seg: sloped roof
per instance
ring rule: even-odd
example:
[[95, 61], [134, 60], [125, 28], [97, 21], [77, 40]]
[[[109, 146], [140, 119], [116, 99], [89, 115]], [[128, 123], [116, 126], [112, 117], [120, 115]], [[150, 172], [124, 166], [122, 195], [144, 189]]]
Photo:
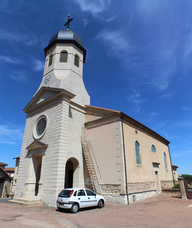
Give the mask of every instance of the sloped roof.
[[0, 166], [7, 166], [8, 164], [1, 162], [0, 161]]
[[5, 171], [7, 172], [11, 171], [12, 172], [13, 171], [14, 173], [15, 169], [14, 167], [5, 167]]
[[129, 125], [136, 128], [136, 129], [140, 130], [153, 137], [166, 144], [167, 146], [170, 142], [166, 139], [164, 138], [160, 135], [146, 126], [134, 119], [124, 113], [120, 111], [103, 108], [89, 105], [85, 105], [87, 114], [91, 114], [100, 115], [101, 118], [96, 120], [91, 121], [86, 123], [85, 124], [86, 127], [90, 126], [93, 124], [102, 123], [102, 119], [103, 121], [104, 119], [106, 124], [106, 118], [112, 118], [113, 116], [117, 118], [117, 117]]
[[12, 181], [13, 178], [9, 176], [9, 174], [4, 170], [0, 167], [0, 172], [3, 172], [4, 173], [6, 177], [10, 178]]
[[48, 46], [44, 49], [45, 54], [46, 56], [47, 51], [57, 43], [66, 44], [64, 43], [70, 44], [74, 44], [84, 53], [83, 56], [83, 62], [85, 62], [86, 55], [86, 51], [84, 47], [83, 46], [83, 42], [81, 38], [72, 30], [60, 30], [58, 33], [53, 36], [49, 42]]

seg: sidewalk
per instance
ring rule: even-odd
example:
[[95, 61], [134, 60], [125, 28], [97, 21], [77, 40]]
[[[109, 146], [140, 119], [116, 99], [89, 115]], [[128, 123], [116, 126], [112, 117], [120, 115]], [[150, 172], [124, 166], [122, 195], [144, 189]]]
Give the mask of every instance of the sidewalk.
[[67, 211], [63, 212], [59, 212], [56, 208], [51, 208], [43, 206], [31, 207], [24, 207], [12, 205], [5, 203], [0, 203], [0, 228], [29, 228], [36, 227], [57, 228], [61, 227], [72, 228], [82, 227], [83, 228], [102, 228], [106, 227], [115, 228], [119, 227], [144, 228], [150, 227], [177, 228], [187, 228], [192, 227], [192, 200], [183, 200], [175, 194], [167, 194], [163, 193], [154, 197], [129, 205], [106, 204], [104, 208], [100, 209], [97, 208], [85, 209], [80, 210], [77, 214], [72, 214]]

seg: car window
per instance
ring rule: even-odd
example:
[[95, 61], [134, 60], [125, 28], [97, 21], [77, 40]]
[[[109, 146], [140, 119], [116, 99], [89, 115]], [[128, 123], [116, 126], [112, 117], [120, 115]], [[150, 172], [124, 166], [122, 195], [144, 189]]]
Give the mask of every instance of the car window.
[[59, 195], [59, 197], [64, 197], [65, 198], [70, 197], [70, 196], [72, 192], [72, 190], [62, 190]]
[[96, 194], [90, 190], [86, 190], [87, 197], [88, 196], [95, 196]]
[[75, 196], [77, 195], [77, 191], [74, 191], [76, 192], [72, 195]]
[[78, 194], [76, 195], [81, 196], [85, 196], [85, 194], [84, 190], [78, 190]]

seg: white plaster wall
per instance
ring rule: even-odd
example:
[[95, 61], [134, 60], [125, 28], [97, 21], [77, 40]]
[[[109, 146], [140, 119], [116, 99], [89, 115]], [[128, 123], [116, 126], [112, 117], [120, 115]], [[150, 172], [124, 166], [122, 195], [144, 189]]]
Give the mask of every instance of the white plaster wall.
[[79, 162], [79, 177], [78, 182], [76, 181], [76, 187], [84, 187], [83, 166], [82, 152], [81, 143], [81, 128], [84, 126], [85, 116], [81, 109], [80, 111], [72, 108], [72, 118], [69, 117], [69, 103], [64, 100], [58, 103], [35, 114], [30, 117], [28, 117], [24, 136], [24, 140], [22, 149], [21, 154], [20, 169], [19, 170], [18, 181], [16, 189], [15, 198], [22, 197], [26, 197], [26, 188], [25, 184], [29, 179], [29, 172], [33, 171], [31, 166], [30, 168], [30, 162], [31, 158], [26, 158], [27, 152], [26, 147], [30, 145], [34, 140], [32, 133], [37, 119], [42, 115], [46, 115], [48, 118], [48, 124], [46, 132], [44, 136], [39, 140], [48, 145], [45, 154], [42, 159], [41, 182], [42, 182], [41, 197], [45, 204], [51, 206], [55, 206], [55, 202], [58, 194], [64, 187], [65, 167], [67, 160], [71, 157], [76, 158]]
[[[119, 134], [116, 129], [118, 126], [114, 123], [108, 123], [110, 124], [102, 125], [97, 127], [86, 129], [85, 134], [85, 140], [89, 140], [90, 141], [92, 150], [90, 151], [93, 159], [93, 162], [95, 169], [98, 181], [101, 184], [120, 184], [119, 178], [117, 170], [122, 173], [122, 170], [121, 151], [119, 153], [118, 149], [122, 149], [119, 146], [120, 141], [118, 136], [117, 138], [117, 134]], [[121, 167], [117, 167], [121, 163]], [[120, 155], [120, 159], [118, 161], [118, 159]], [[123, 178], [122, 176], [121, 179]]]
[[27, 178], [28, 170], [28, 158], [26, 158], [27, 150], [26, 151], [27, 143], [28, 134], [30, 119], [30, 117], [28, 117], [26, 121], [25, 128], [22, 145], [20, 157], [19, 171], [18, 174], [17, 181], [15, 189], [14, 198], [19, 198], [24, 196], [25, 188], [25, 183]]

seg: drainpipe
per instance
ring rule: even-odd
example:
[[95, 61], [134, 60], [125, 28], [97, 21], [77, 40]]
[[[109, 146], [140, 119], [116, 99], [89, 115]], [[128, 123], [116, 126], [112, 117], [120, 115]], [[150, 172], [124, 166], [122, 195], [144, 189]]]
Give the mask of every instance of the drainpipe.
[[122, 113], [121, 119], [122, 133], [123, 147], [124, 159], [125, 173], [126, 189], [127, 201], [129, 205], [128, 189], [128, 185], [127, 182], [128, 184], [127, 176], [127, 172], [126, 159], [125, 148], [124, 135], [123, 120], [124, 113], [123, 115]]
[[172, 179], [173, 181], [174, 178], [172, 166], [172, 161], [169, 147], [169, 143], [168, 145], [168, 149], [170, 160], [171, 167]]

